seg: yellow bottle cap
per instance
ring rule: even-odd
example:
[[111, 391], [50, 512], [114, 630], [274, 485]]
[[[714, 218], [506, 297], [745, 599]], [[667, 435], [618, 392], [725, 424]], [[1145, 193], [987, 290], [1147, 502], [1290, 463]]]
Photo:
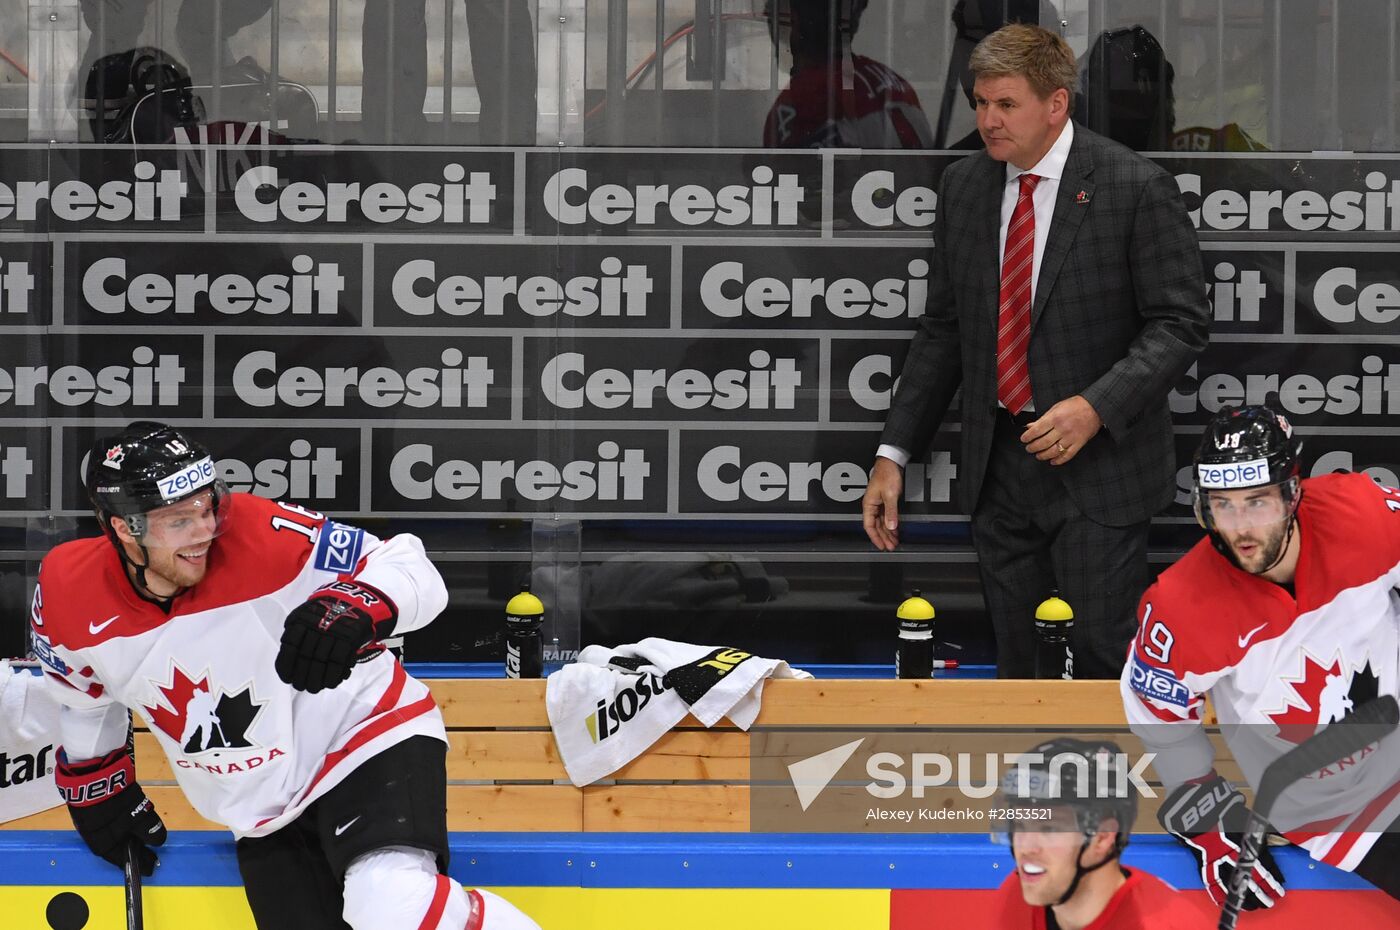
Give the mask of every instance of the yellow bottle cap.
[[506, 607], [506, 612], [511, 615], [524, 616], [542, 615], [545, 607], [539, 598], [527, 590], [523, 590], [509, 601]]
[[920, 596], [919, 592], [916, 590], [911, 597], [902, 602], [897, 611], [897, 618], [901, 620], [931, 620], [935, 618], [935, 611], [933, 605], [927, 600]]
[[1058, 596], [1051, 596], [1039, 604], [1036, 610], [1035, 619], [1039, 621], [1057, 622], [1072, 621], [1075, 616], [1069, 604]]

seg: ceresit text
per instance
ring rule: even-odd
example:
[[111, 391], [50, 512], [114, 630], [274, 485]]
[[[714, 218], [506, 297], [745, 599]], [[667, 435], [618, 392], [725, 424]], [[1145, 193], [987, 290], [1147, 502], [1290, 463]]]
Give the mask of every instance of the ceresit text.
[[253, 493], [273, 499], [288, 498], [296, 500], [329, 499], [336, 497], [338, 479], [345, 470], [337, 449], [329, 446], [313, 447], [311, 442], [298, 438], [289, 443], [286, 457], [272, 457], [250, 462], [232, 458], [221, 458], [217, 463], [221, 478], [231, 490]]
[[[803, 502], [822, 497], [837, 503], [852, 503], [863, 497], [869, 475], [863, 466], [847, 461], [825, 464], [818, 461], [775, 462], [762, 460], [745, 462], [740, 447], [733, 445], [722, 445], [709, 450], [700, 459], [696, 471], [698, 485], [706, 496], [715, 502], [772, 502], [776, 501]], [[947, 502], [951, 496], [951, 484], [958, 472], [948, 452], [934, 452], [931, 465], [912, 461], [905, 470], [904, 500], [911, 502]]]
[[176, 406], [180, 400], [180, 387], [184, 383], [186, 371], [176, 354], [161, 354], [158, 359], [153, 349], [139, 345], [131, 354], [132, 365], [108, 365], [93, 371], [79, 365], [47, 366], [17, 366], [12, 369], [0, 368], [0, 404], [12, 403], [18, 407], [31, 407], [50, 402], [66, 407], [80, 406], [91, 402], [108, 408], [130, 404], [138, 406]]
[[1371, 171], [1364, 178], [1365, 190], [1340, 190], [1329, 195], [1313, 190], [1251, 190], [1243, 192], [1229, 189], [1218, 189], [1203, 193], [1201, 175], [1191, 173], [1179, 174], [1176, 178], [1180, 191], [1199, 196], [1199, 205], [1188, 212], [1197, 229], [1229, 231], [1235, 230], [1266, 231], [1277, 217], [1287, 229], [1302, 231], [1400, 231], [1400, 179], [1390, 180], [1382, 171]]
[[157, 314], [168, 311], [178, 314], [194, 314], [199, 298], [205, 297], [210, 307], [220, 313], [233, 316], [250, 312], [266, 315], [290, 313], [294, 315], [335, 315], [345, 279], [335, 262], [317, 264], [305, 254], [295, 256], [291, 262], [292, 274], [274, 273], [253, 277], [232, 273], [212, 277], [206, 273], [185, 273], [168, 276], [150, 271], [128, 278], [126, 258], [106, 257], [91, 264], [83, 276], [83, 297], [98, 313], [117, 314], [130, 309], [142, 314]]
[[824, 277], [783, 279], [764, 276], [749, 280], [745, 263], [738, 261], [719, 262], [706, 271], [700, 282], [701, 302], [713, 315], [723, 318], [739, 318], [745, 313], [764, 319], [781, 317], [810, 318], [815, 303], [838, 319], [859, 319], [867, 316], [877, 319], [917, 318], [924, 314], [927, 297], [929, 264], [925, 259], [914, 259], [907, 264], [908, 278], [882, 278], [871, 284], [853, 277], [828, 278]]
[[737, 184], [725, 185], [716, 190], [697, 184], [646, 184], [630, 186], [608, 183], [591, 188], [587, 168], [565, 168], [552, 175], [544, 186], [542, 205], [552, 218], [566, 225], [586, 224], [589, 220], [605, 225], [629, 224], [635, 226], [658, 225], [662, 211], [676, 224], [691, 227], [713, 222], [722, 226], [795, 226], [799, 223], [798, 207], [807, 195], [796, 174], [776, 174], [770, 166], [755, 166], [750, 175], [754, 185]]
[[518, 462], [514, 459], [469, 461], [453, 458], [438, 462], [435, 449], [427, 443], [408, 444], [394, 455], [389, 468], [391, 484], [397, 493], [410, 500], [438, 499], [461, 501], [476, 498], [485, 501], [502, 501], [517, 496], [529, 501], [641, 501], [651, 469], [644, 450], [635, 448], [623, 449], [612, 440], [599, 443], [596, 458], [570, 461], [561, 465], [538, 459]]
[[[235, 203], [241, 214], [252, 221], [267, 223], [285, 220], [295, 223], [315, 222], [342, 223], [362, 217], [372, 223], [383, 224], [404, 221], [419, 224], [484, 224], [490, 222], [497, 189], [488, 172], [466, 172], [461, 164], [450, 163], [441, 170], [444, 183], [420, 182], [405, 188], [385, 180], [363, 185], [358, 182], [326, 182], [324, 186], [305, 181], [283, 182], [276, 165], [251, 167], [240, 176], [235, 187]], [[264, 188], [280, 188], [274, 200], [265, 203], [258, 195]], [[352, 206], [359, 216], [351, 216]]]
[[133, 171], [136, 180], [108, 180], [96, 186], [76, 179], [51, 184], [50, 180], [0, 182], [0, 219], [12, 218], [21, 222], [31, 222], [40, 218], [41, 205], [47, 201], [52, 217], [64, 222], [145, 220], [176, 221], [181, 220], [181, 199], [187, 192], [187, 184], [181, 180], [181, 171], [174, 169], [160, 170], [158, 180], [156, 168], [150, 161], [136, 162]]
[[1340, 415], [1392, 416], [1400, 413], [1400, 364], [1386, 362], [1377, 355], [1367, 355], [1361, 361], [1362, 374], [1338, 374], [1326, 377], [1303, 373], [1289, 375], [1214, 373], [1200, 378], [1197, 363], [1188, 368], [1183, 382], [1188, 389], [1174, 388], [1168, 397], [1172, 411], [1178, 414], [1188, 414], [1198, 410], [1213, 414], [1226, 406], [1253, 405], [1275, 402], [1269, 395], [1276, 395], [1276, 403], [1284, 414], [1300, 416], [1321, 413]]
[[507, 299], [512, 297], [522, 313], [532, 317], [567, 316], [644, 317], [654, 284], [645, 265], [623, 265], [619, 258], [607, 257], [600, 262], [600, 275], [583, 275], [562, 279], [547, 275], [515, 276], [450, 274], [438, 277], [437, 263], [429, 258], [405, 262], [393, 275], [391, 290], [394, 301], [404, 312], [417, 316], [430, 316], [439, 311], [449, 316], [468, 316], [478, 313], [486, 317], [500, 317], [506, 314]]
[[712, 374], [693, 368], [636, 368], [629, 371], [602, 366], [590, 371], [586, 356], [580, 352], [566, 352], [552, 357], [541, 371], [541, 388], [548, 402], [562, 409], [579, 409], [590, 406], [602, 409], [654, 409], [659, 401], [681, 410], [711, 409], [794, 410], [802, 377], [793, 358], [773, 358], [766, 350], [756, 349], [749, 354], [750, 369], [725, 369]]
[[276, 353], [267, 349], [250, 352], [235, 365], [233, 383], [238, 398], [253, 407], [271, 407], [279, 402], [292, 407], [343, 407], [356, 399], [373, 408], [388, 408], [402, 405], [411, 408], [480, 408], [488, 405], [488, 391], [495, 378], [487, 357], [466, 357], [461, 350], [451, 346], [440, 353], [441, 367], [416, 367], [404, 372], [382, 366], [364, 368], [331, 366], [320, 369], [297, 365], [283, 367]]

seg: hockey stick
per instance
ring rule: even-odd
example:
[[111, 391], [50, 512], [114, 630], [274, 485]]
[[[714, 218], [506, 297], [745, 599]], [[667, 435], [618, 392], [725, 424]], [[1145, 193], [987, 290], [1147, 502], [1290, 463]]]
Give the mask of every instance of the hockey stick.
[[128, 841], [124, 865], [127, 930], [144, 930], [142, 887], [140, 863], [140, 854], [142, 847], [138, 839], [133, 838]]
[[1239, 860], [1230, 877], [1227, 896], [1218, 925], [1218, 930], [1235, 930], [1246, 891], [1248, 877], [1256, 865], [1274, 803], [1287, 788], [1307, 775], [1333, 764], [1384, 738], [1395, 730], [1400, 719], [1400, 706], [1394, 696], [1386, 695], [1369, 702], [1344, 720], [1328, 726], [1270, 763], [1263, 772], [1242, 836]]
[[[128, 839], [124, 864], [124, 877], [127, 924], [127, 930], [144, 930], [142, 879], [140, 863], [143, 846], [139, 839], [133, 837]], [[128, 729], [126, 749], [134, 765], [135, 759], [135, 740], [134, 717], [128, 710]]]

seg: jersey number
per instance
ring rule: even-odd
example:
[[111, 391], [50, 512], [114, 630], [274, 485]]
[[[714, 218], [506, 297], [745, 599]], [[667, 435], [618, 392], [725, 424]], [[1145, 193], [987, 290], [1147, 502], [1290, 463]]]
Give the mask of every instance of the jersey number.
[[[1143, 651], [1152, 659], [1165, 665], [1170, 663], [1170, 653], [1174, 643], [1174, 637], [1166, 626], [1160, 621], [1155, 621], [1148, 631], [1143, 643]], [[1149, 603], [1146, 609], [1143, 620], [1144, 626], [1150, 617], [1152, 607]]]
[[[279, 515], [272, 517], [270, 522], [274, 530], [290, 530], [304, 535], [309, 541], [315, 539], [316, 529], [291, 519]], [[278, 501], [277, 506], [286, 510], [317, 522], [324, 521], [324, 514], [293, 504]]]
[[1380, 489], [1387, 497], [1385, 502], [1388, 509], [1393, 513], [1400, 512], [1400, 490], [1383, 485], [1379, 485]]

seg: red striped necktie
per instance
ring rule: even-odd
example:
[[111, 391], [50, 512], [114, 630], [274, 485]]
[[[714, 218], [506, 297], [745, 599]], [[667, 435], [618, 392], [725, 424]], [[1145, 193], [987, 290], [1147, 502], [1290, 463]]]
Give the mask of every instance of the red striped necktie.
[[1001, 275], [998, 327], [997, 360], [998, 399], [1012, 415], [1018, 413], [1030, 402], [1032, 395], [1027, 359], [1031, 311], [1031, 289], [1034, 253], [1035, 221], [1032, 194], [1041, 177], [1023, 173], [1019, 178], [1020, 190], [1007, 232]]

